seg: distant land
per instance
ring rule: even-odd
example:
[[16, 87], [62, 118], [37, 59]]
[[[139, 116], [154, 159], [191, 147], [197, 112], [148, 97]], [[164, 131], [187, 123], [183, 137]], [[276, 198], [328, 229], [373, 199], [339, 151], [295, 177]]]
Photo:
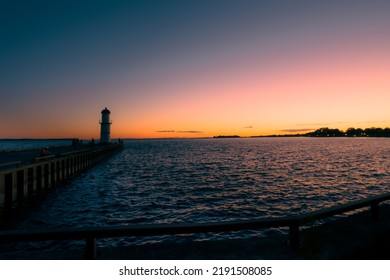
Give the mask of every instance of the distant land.
[[214, 138], [240, 138], [240, 136], [236, 135], [221, 135], [217, 136], [212, 137]]
[[345, 132], [341, 130], [337, 129], [332, 129], [325, 127], [323, 128], [317, 129], [316, 131], [312, 132], [306, 133], [306, 136], [317, 137], [390, 137], [390, 128], [384, 128], [386, 129], [378, 128], [367, 128], [363, 130], [363, 129], [359, 128], [355, 129], [356, 128], [348, 128]]
[[[250, 138], [265, 137], [390, 137], [390, 128], [368, 128], [364, 129], [358, 128], [349, 128], [345, 131], [337, 129], [327, 128], [329, 127], [324, 127], [311, 132], [302, 134], [296, 133], [298, 134], [279, 134], [254, 136], [250, 136]], [[229, 135], [225, 136], [221, 135], [219, 136], [214, 136], [214, 138], [241, 138], [237, 135]]]

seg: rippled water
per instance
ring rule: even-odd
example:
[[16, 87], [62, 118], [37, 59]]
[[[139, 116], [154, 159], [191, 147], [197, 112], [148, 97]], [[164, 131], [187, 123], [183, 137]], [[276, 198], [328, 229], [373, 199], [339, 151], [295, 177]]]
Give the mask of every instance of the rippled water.
[[[147, 140], [133, 140], [125, 142], [125, 149], [72, 181], [68, 186], [58, 188], [49, 195], [45, 202], [25, 215], [14, 227], [23, 229], [143, 224], [186, 222], [199, 222], [222, 221], [297, 214], [359, 199], [389, 191], [390, 167], [390, 139], [370, 138], [254, 138], [250, 139]], [[154, 238], [120, 239], [103, 241], [103, 246], [162, 241], [176, 237], [152, 237]], [[198, 235], [195, 239], [224, 238], [220, 235]], [[248, 232], [229, 234], [242, 237], [246, 237], [259, 233]]]

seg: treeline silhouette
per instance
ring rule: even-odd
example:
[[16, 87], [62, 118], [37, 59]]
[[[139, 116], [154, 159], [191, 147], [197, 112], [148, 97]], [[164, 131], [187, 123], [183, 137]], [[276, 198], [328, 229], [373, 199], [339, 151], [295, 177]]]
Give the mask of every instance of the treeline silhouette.
[[378, 128], [368, 128], [364, 129], [358, 128], [348, 128], [345, 132], [341, 130], [337, 129], [331, 129], [327, 127], [322, 128], [315, 130], [317, 131], [307, 133], [306, 136], [317, 137], [390, 137], [390, 128], [384, 128], [386, 129]]

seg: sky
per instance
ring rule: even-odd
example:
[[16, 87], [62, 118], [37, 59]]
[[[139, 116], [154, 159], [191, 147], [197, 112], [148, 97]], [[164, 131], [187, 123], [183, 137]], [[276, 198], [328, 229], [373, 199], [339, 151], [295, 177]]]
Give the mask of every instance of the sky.
[[313, 1], [294, 0], [197, 0], [61, 1], [0, 1], [0, 138], [100, 138], [101, 111], [106, 107], [111, 111], [111, 137], [118, 138], [211, 137], [218, 135], [237, 135], [244, 136], [295, 133], [303, 133], [323, 127], [345, 129], [349, 128], [390, 127], [390, 0], [321, 0]]

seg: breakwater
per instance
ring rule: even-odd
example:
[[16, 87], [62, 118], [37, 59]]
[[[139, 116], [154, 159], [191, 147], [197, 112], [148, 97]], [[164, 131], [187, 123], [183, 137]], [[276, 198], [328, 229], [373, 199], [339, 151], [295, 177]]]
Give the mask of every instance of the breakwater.
[[0, 209], [10, 209], [16, 204], [20, 205], [29, 197], [35, 194], [49, 189], [64, 183], [76, 175], [86, 170], [105, 158], [117, 152], [123, 148], [122, 142], [108, 145], [85, 146], [85, 149], [77, 149], [62, 153], [46, 156], [33, 158], [31, 161], [26, 162], [19, 160], [6, 162], [0, 164]]

